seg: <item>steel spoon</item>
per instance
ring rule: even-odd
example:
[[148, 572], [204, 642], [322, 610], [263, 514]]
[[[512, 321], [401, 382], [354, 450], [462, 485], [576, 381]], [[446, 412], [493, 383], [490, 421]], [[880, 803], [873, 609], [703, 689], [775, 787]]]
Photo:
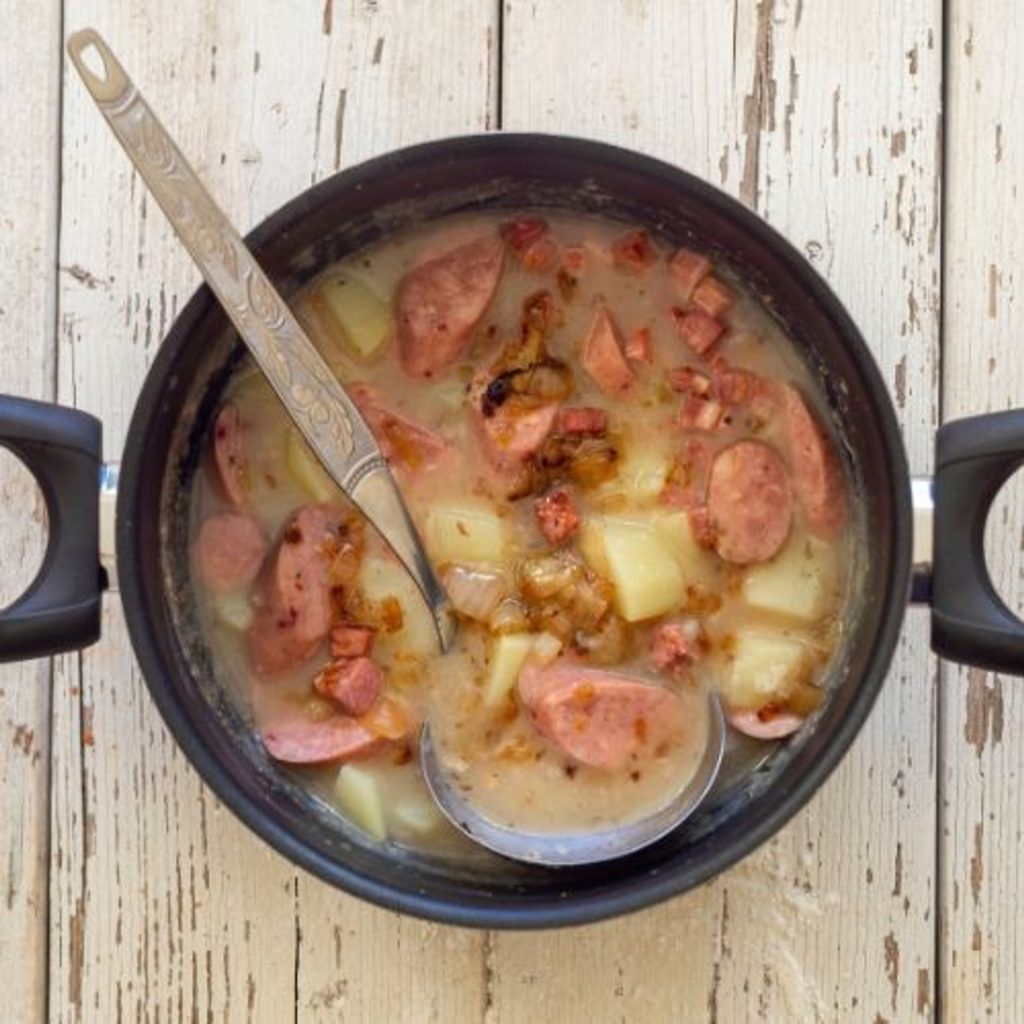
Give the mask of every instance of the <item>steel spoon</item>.
[[591, 864], [621, 857], [650, 845], [680, 826], [700, 805], [716, 780], [725, 748], [726, 727], [718, 696], [709, 691], [707, 743], [696, 771], [683, 789], [665, 806], [649, 816], [624, 825], [597, 831], [559, 834], [524, 831], [496, 823], [481, 812], [462, 792], [444, 768], [430, 731], [424, 726], [420, 743], [421, 770], [435, 801], [455, 827], [473, 841], [508, 858], [529, 863], [556, 867]]
[[[435, 575], [376, 440], [358, 410], [231, 224], [220, 210], [98, 32], [88, 28], [71, 34], [67, 44], [69, 55], [91, 96], [196, 264], [290, 416], [332, 479], [363, 513], [395, 553], [417, 585], [435, 623], [442, 651], [449, 647], [457, 630], [447, 596]], [[89, 53], [99, 65], [95, 70], [85, 62]]]

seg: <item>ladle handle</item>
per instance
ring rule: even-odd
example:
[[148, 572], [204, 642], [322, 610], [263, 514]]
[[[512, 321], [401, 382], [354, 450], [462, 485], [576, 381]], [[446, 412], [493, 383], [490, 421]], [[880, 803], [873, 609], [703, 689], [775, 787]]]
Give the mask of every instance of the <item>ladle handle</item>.
[[[72, 33], [68, 41], [68, 54], [100, 110], [307, 442], [334, 481], [360, 508], [393, 549], [416, 582], [435, 619], [443, 646], [447, 646], [453, 626], [445, 595], [428, 562], [377, 443], [358, 410], [223, 213], [215, 203], [102, 38], [91, 28]], [[91, 57], [99, 61], [99, 71], [85, 62]]]

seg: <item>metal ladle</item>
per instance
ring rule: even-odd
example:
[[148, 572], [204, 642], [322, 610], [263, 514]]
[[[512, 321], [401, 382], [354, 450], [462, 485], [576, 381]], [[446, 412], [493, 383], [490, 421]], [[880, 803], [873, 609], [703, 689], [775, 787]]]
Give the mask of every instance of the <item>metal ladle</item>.
[[462, 832], [477, 843], [503, 856], [524, 862], [556, 867], [597, 863], [624, 856], [650, 845], [680, 826], [701, 804], [718, 776], [725, 748], [726, 726], [717, 694], [709, 691], [707, 741], [697, 769], [683, 788], [663, 807], [651, 814], [635, 821], [596, 831], [563, 833], [531, 832], [497, 823], [486, 816], [468, 799], [446, 770], [428, 729], [421, 733], [420, 758], [423, 775], [435, 800], [450, 821]]
[[[103, 39], [91, 28], [71, 34], [67, 46], [70, 58], [99, 109], [173, 227], [293, 421], [331, 478], [358, 508], [396, 554], [416, 584], [432, 616], [442, 649], [449, 648], [457, 628], [446, 593], [437, 579], [378, 444], [359, 411], [237, 233], [211, 197]], [[102, 69], [90, 68], [83, 57], [92, 50]]]
[[[414, 580], [433, 618], [442, 651], [450, 648], [457, 630], [450, 603], [432, 568], [378, 444], [359, 411], [241, 239], [207, 191], [101, 36], [91, 28], [70, 35], [67, 45], [70, 58], [96, 104], [294, 422], [331, 478], [360, 510], [394, 552]], [[421, 736], [421, 767], [430, 790], [445, 815], [472, 840], [512, 859], [554, 865], [585, 864], [619, 857], [653, 843], [689, 817], [707, 793], [717, 775], [724, 748], [725, 727], [717, 697], [710, 696], [708, 742], [697, 772], [679, 794], [655, 814], [627, 825], [603, 831], [562, 835], [521, 832], [491, 822], [467, 801], [444, 770], [426, 724]], [[91, 50], [100, 64], [94, 71], [83, 58]]]

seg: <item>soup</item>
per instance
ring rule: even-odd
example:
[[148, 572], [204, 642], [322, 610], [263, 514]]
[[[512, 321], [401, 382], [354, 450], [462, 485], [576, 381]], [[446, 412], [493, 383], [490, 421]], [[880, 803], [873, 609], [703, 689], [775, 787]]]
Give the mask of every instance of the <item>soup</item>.
[[847, 483], [810, 374], [779, 327], [739, 282], [701, 253], [667, 247], [644, 231], [601, 219], [547, 213], [504, 219], [466, 216], [432, 224], [331, 266], [299, 296], [295, 311], [376, 434], [460, 622], [454, 648], [439, 654], [433, 621], [397, 560], [324, 473], [260, 374], [246, 363], [227, 387], [194, 497], [193, 567], [207, 640], [271, 757], [298, 770], [306, 784], [370, 836], [443, 852], [458, 849], [461, 838], [434, 807], [418, 770], [418, 726], [427, 720], [446, 767], [468, 798], [497, 823], [538, 832], [588, 831], [633, 821], [665, 806], [696, 772], [708, 735], [708, 693], [718, 693], [732, 730], [759, 741], [780, 741], [797, 731], [822, 700], [850, 567]]

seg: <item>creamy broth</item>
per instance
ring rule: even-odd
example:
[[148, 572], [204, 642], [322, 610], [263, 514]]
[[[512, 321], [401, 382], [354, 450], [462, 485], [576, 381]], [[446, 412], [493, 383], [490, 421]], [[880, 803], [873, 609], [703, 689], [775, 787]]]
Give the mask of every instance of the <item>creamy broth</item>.
[[[840, 631], [839, 612], [849, 570], [848, 490], [811, 375], [780, 328], [728, 272], [608, 220], [544, 213], [543, 219], [460, 218], [426, 227], [334, 265], [309, 285], [294, 308], [333, 371], [353, 390], [388, 456], [414, 521], [461, 614], [456, 650], [439, 656], [430, 619], [396, 561], [317, 466], [264, 379], [247, 362], [230, 383], [195, 497], [194, 569], [207, 642], [272, 755], [297, 767], [310, 787], [374, 837], [455, 854], [463, 841], [432, 805], [416, 763], [417, 724], [429, 719], [446, 765], [467, 794], [498, 822], [537, 831], [589, 830], [634, 820], [668, 803], [697, 769], [707, 734], [707, 692], [718, 691], [734, 728], [764, 740], [787, 737], [816, 708]], [[461, 274], [480, 291], [480, 310], [453, 359], [424, 373], [405, 314], [428, 316], [432, 294]], [[421, 269], [487, 239], [475, 265], [452, 264], [447, 278]], [[439, 335], [446, 342], [474, 312], [460, 295]], [[477, 281], [502, 237], [494, 296]], [[521, 459], [517, 433], [532, 416], [544, 421]], [[308, 604], [317, 585], [325, 588], [323, 607]], [[775, 486], [781, 500], [758, 503]], [[601, 337], [601, 309], [613, 325]]]

